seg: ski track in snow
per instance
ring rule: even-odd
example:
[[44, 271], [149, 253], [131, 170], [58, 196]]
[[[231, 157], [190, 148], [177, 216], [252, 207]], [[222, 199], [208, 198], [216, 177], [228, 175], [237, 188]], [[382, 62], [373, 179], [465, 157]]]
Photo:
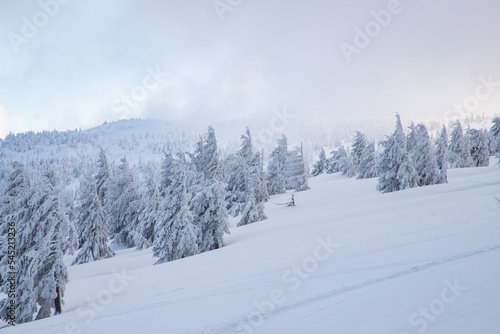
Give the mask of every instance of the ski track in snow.
[[[500, 244], [481, 249], [439, 259], [386, 275], [380, 277], [367, 280], [354, 284], [334, 289], [326, 293], [307, 298], [292, 304], [278, 306], [273, 310], [262, 314], [264, 321], [270, 318], [313, 304], [353, 291], [413, 274], [444, 265], [449, 264], [487, 254], [500, 251]], [[174, 304], [228, 294], [235, 292], [248, 291], [257, 288], [267, 287], [271, 288], [275, 287], [275, 281], [257, 285], [253, 285], [245, 287], [237, 287], [230, 289], [225, 289], [224, 292], [216, 291], [194, 297], [190, 297], [180, 300], [150, 303], [130, 308], [125, 311], [118, 311], [101, 314], [95, 317], [92, 322], [107, 318], [114, 317], [157, 308], [166, 305]], [[212, 326], [184, 332], [184, 334], [220, 334], [237, 333], [239, 323], [247, 323], [248, 318], [248, 314], [231, 321], [226, 321]], [[340, 275], [357, 272], [375, 270], [393, 267], [411, 263], [412, 262], [397, 262], [389, 264], [363, 267], [347, 271], [338, 272], [323, 276], [324, 277]], [[25, 333], [42, 333], [40, 332], [52, 333], [54, 329], [59, 328], [60, 324], [30, 330], [26, 330]], [[81, 321], [76, 324], [85, 324], [85, 321]]]
[[[262, 314], [264, 320], [312, 304], [349, 292], [367, 287], [376, 284], [396, 279], [443, 265], [452, 263], [478, 256], [500, 251], [500, 245], [490, 247], [436, 260], [417, 266], [377, 278], [367, 280], [352, 285], [334, 289], [329, 292], [305, 299], [290, 305], [278, 306], [273, 310]], [[187, 334], [201, 333], [206, 334], [238, 333], [237, 329], [239, 324], [248, 320], [248, 317], [242, 317], [237, 320], [227, 322], [197, 331], [184, 332]], [[396, 263], [394, 264], [365, 267], [334, 274], [329, 276], [341, 274], [392, 267], [402, 263]]]
[[[278, 306], [273, 310], [262, 314], [264, 320], [283, 314], [287, 312], [337, 296], [376, 284], [381, 283], [451, 263], [470, 258], [500, 251], [500, 245], [497, 245], [481, 249], [432, 261], [390, 274], [360, 282], [355, 284], [334, 289], [327, 293], [322, 294], [307, 298], [293, 304]], [[157, 308], [166, 305], [175, 304], [190, 301], [203, 299], [224, 294], [230, 294], [234, 292], [248, 291], [257, 288], [267, 287], [272, 288], [275, 286], [275, 281], [244, 287], [239, 286], [231, 289], [225, 289], [224, 292], [217, 291], [183, 299], [174, 301], [150, 303], [130, 308], [125, 311], [118, 311], [97, 315], [93, 320], [93, 322], [103, 319]], [[217, 334], [238, 333], [237, 329], [239, 324], [248, 320], [247, 314], [233, 321], [228, 321], [206, 328], [185, 332], [183, 334]], [[350, 273], [375, 270], [394, 267], [416, 262], [397, 262], [389, 264], [363, 267], [345, 271], [325, 275], [322, 277], [341, 275]], [[45, 331], [60, 325], [43, 328]], [[40, 328], [34, 331], [30, 330], [26, 332], [39, 332]]]

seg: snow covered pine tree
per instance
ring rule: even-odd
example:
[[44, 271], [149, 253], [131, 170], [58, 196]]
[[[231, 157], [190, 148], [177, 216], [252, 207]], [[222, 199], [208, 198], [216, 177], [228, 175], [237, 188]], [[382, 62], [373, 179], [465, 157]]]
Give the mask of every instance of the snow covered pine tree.
[[405, 141], [405, 137], [401, 121], [399, 114], [395, 114], [397, 119], [395, 132], [381, 144], [385, 147], [378, 161], [377, 168], [380, 175], [377, 186], [377, 190], [383, 193], [388, 193], [414, 187], [417, 185], [418, 176], [413, 166], [406, 150]]
[[356, 134], [352, 145], [351, 154], [353, 173], [358, 173], [358, 168], [361, 161], [364, 149], [366, 148], [367, 142], [366, 136], [362, 133], [356, 130]]
[[376, 165], [375, 143], [373, 142], [367, 145], [363, 151], [360, 162], [358, 168], [358, 174], [357, 179], [366, 179], [373, 178], [378, 176]]
[[469, 131], [468, 129], [470, 145], [470, 155], [472, 162], [472, 166], [477, 167], [482, 167], [489, 166], [489, 157], [490, 153], [489, 150], [489, 146], [488, 133], [484, 130], [470, 129]]
[[410, 153], [418, 176], [418, 185], [423, 186], [437, 184], [439, 179], [439, 172], [437, 163], [431, 141], [426, 128], [424, 124], [418, 124], [416, 130], [415, 145]]
[[267, 177], [267, 187], [269, 195], [281, 194], [286, 192], [286, 173], [285, 168], [286, 168], [288, 152], [287, 145], [287, 140], [286, 136], [282, 135], [280, 139], [278, 139], [278, 143], [277, 147], [273, 150], [269, 158]]
[[472, 163], [470, 156], [469, 144], [467, 138], [464, 136], [462, 127], [460, 122], [458, 120], [453, 126], [449, 148], [449, 157], [448, 157], [451, 168], [460, 168], [471, 167]]
[[267, 217], [264, 212], [264, 207], [262, 201], [266, 200], [260, 195], [264, 192], [261, 188], [266, 186], [259, 174], [260, 162], [259, 153], [253, 153], [252, 138], [248, 127], [246, 130], [246, 135], [241, 136], [242, 143], [241, 144], [240, 149], [236, 155], [239, 167], [241, 168], [242, 178], [238, 181], [242, 183], [239, 188], [243, 190], [242, 194], [244, 197], [239, 210], [242, 214], [237, 226], [241, 226], [267, 219]]
[[77, 211], [77, 220], [81, 249], [72, 264], [81, 264], [96, 261], [114, 256], [115, 254], [108, 245], [108, 222], [106, 213], [103, 209], [97, 193], [96, 187], [90, 171], [85, 170], [82, 176], [79, 193], [79, 197]]
[[170, 184], [166, 191], [166, 195], [161, 206], [161, 218], [155, 228], [156, 237], [153, 246], [153, 255], [158, 258], [155, 264], [160, 264], [166, 262], [175, 260], [194, 255], [198, 253], [197, 242], [197, 236], [194, 230], [193, 219], [189, 207], [189, 201], [186, 184], [186, 163], [182, 154], [178, 160], [172, 160], [171, 171], [169, 172]]
[[134, 239], [134, 233], [130, 233], [135, 230], [135, 226], [137, 222], [141, 200], [134, 178], [134, 174], [131, 170], [127, 159], [123, 157], [119, 166], [115, 177], [110, 182], [105, 201], [106, 203], [106, 210], [108, 214], [110, 231], [114, 238], [113, 243], [129, 247], [135, 246]]
[[447, 183], [447, 177], [448, 159], [447, 161], [448, 153], [448, 137], [445, 125], [443, 125], [440, 135], [436, 143], [435, 153], [437, 165], [439, 170], [438, 183]]
[[492, 139], [492, 141], [490, 145], [492, 155], [497, 155], [497, 156], [500, 160], [500, 117], [495, 117], [492, 122], [493, 124], [489, 132]]
[[302, 145], [300, 147], [296, 147], [293, 151], [289, 152], [287, 160], [287, 166], [286, 170], [288, 189], [293, 189], [297, 192], [304, 191], [309, 189], [307, 177], [308, 177], [308, 168], [306, 167], [303, 155], [303, 150]]
[[[16, 291], [13, 297], [16, 305], [16, 323], [23, 323], [31, 321], [36, 314], [36, 320], [49, 317], [54, 309], [55, 314], [61, 313], [65, 288], [68, 281], [68, 275], [63, 259], [64, 254], [71, 253], [76, 242], [74, 227], [68, 218], [67, 212], [61, 200], [62, 191], [58, 184], [57, 179], [52, 171], [46, 172], [40, 181], [32, 187], [22, 164], [14, 163], [12, 173], [9, 178], [9, 183], [2, 198], [2, 202], [7, 204], [1, 211], [1, 226], [0, 231], [5, 231], [5, 224], [13, 221], [17, 224], [16, 243], [16, 274], [14, 278], [16, 285]], [[13, 272], [7, 261], [8, 257], [4, 256], [6, 250], [5, 245], [2, 241], [0, 264], [0, 275], [2, 279], [1, 292], [7, 292], [11, 282], [7, 281], [7, 272]], [[7, 321], [12, 297], [0, 301], [0, 316]]]
[[209, 127], [208, 133], [202, 143], [199, 145], [201, 149], [194, 155], [194, 160], [201, 162], [196, 165], [199, 173], [203, 175], [203, 182], [198, 186], [198, 190], [192, 199], [190, 205], [194, 220], [193, 222], [196, 228], [198, 235], [198, 252], [204, 252], [219, 248], [223, 246], [223, 239], [224, 233], [230, 234], [228, 227], [226, 195], [222, 181], [224, 175], [222, 162], [220, 160], [215, 133], [212, 127]]
[[317, 176], [324, 173], [326, 170], [327, 160], [325, 152], [323, 148], [322, 148], [317, 162], [314, 164], [313, 169], [311, 173], [312, 176]]

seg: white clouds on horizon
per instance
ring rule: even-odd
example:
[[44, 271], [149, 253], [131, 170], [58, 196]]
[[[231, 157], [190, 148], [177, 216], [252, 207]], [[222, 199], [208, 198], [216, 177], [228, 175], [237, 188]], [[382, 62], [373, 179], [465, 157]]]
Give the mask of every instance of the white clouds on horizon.
[[[211, 1], [169, 1], [147, 0], [140, 3], [129, 0], [102, 3], [92, 0], [84, 2], [73, 1], [60, 6], [58, 14], [15, 54], [6, 38], [0, 40], [0, 51], [7, 61], [0, 65], [0, 102], [12, 116], [25, 118], [24, 126], [0, 123], [4, 131], [58, 129], [94, 126], [108, 120], [133, 117], [175, 119], [204, 119], [210, 121], [265, 116], [272, 108], [286, 105], [305, 116], [355, 119], [392, 117], [396, 111], [411, 117], [443, 116], [447, 109], [474, 91], [479, 76], [500, 78], [497, 62], [500, 57], [500, 47], [491, 40], [500, 27], [496, 15], [500, 8], [498, 1], [490, 0], [475, 3], [465, 0], [431, 2], [400, 0], [404, 9], [348, 64], [339, 49], [341, 41], [352, 43], [355, 25], [361, 27], [374, 18], [369, 13], [387, 8], [388, 0], [352, 2], [323, 0], [312, 3], [297, 1], [245, 1], [220, 22]], [[160, 87], [151, 92], [137, 107], [120, 114], [113, 111], [115, 101], [141, 83], [148, 67], [158, 66], [170, 75]], [[30, 5], [10, 1], [0, 13], [0, 31], [5, 35], [9, 32], [20, 33], [23, 16], [29, 17], [40, 8], [34, 0]], [[476, 113], [500, 112], [499, 92], [482, 104]]]
[[0, 138], [3, 138], [11, 132], [14, 133], [20, 132], [25, 125], [26, 121], [22, 116], [18, 115], [9, 116], [9, 115], [5, 109], [1, 104], [0, 106]]

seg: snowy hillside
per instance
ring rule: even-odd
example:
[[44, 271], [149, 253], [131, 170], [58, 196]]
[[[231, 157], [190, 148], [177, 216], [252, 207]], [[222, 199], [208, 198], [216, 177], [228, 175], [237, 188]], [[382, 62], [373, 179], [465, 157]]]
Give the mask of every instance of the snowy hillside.
[[297, 205], [293, 208], [274, 204], [288, 201], [289, 195], [275, 195], [265, 205], [269, 219], [242, 227], [232, 228], [223, 248], [183, 259], [155, 266], [151, 251], [118, 250], [116, 257], [92, 263], [69, 267], [70, 282], [67, 286], [63, 314], [6, 329], [2, 333], [229, 333], [354, 333], [465, 333], [499, 334], [500, 328], [500, 270], [500, 206], [495, 197], [500, 197], [500, 170], [493, 160], [490, 167], [448, 170], [449, 183], [384, 194], [375, 191], [376, 179], [354, 181], [336, 174], [323, 175], [310, 179], [311, 190], [294, 195]]

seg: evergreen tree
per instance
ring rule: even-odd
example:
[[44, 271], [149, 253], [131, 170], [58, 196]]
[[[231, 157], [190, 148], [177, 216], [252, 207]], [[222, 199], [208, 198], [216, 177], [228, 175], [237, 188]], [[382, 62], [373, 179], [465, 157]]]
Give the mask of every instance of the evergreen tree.
[[173, 172], [172, 167], [173, 169], [173, 158], [171, 153], [169, 152], [165, 152], [165, 155], [161, 165], [161, 181], [159, 186], [159, 190], [162, 197], [165, 197], [166, 195], [167, 190], [172, 182]]
[[461, 168], [470, 167], [472, 163], [471, 164], [470, 152], [467, 138], [464, 136], [462, 127], [460, 122], [458, 120], [453, 126], [449, 148], [449, 160], [451, 168]]
[[373, 142], [367, 145], [363, 151], [359, 166], [358, 167], [358, 174], [357, 179], [366, 179], [373, 178], [378, 176], [376, 165], [375, 143]]
[[[32, 321], [38, 309], [36, 296], [33, 292], [40, 259], [34, 252], [29, 253], [31, 246], [33, 233], [27, 229], [32, 209], [29, 204], [29, 200], [32, 191], [30, 181], [23, 164], [14, 161], [11, 167], [11, 172], [7, 177], [7, 183], [0, 200], [0, 292], [9, 296], [0, 301], [0, 317], [5, 321], [15, 321], [19, 324]], [[9, 233], [14, 233], [12, 224], [16, 227], [15, 243], [16, 247], [15, 258], [9, 253], [8, 244]], [[9, 294], [11, 283], [15, 283], [16, 291], [13, 299]], [[15, 310], [10, 307], [12, 302], [16, 305]], [[10, 262], [15, 260], [14, 267]]]
[[250, 224], [255, 222], [262, 221], [268, 219], [264, 212], [264, 208], [262, 203], [256, 203], [252, 195], [250, 193], [248, 201], [245, 204], [244, 209], [243, 207], [241, 218], [237, 225], [238, 227]]
[[491, 153], [495, 155], [496, 154], [500, 157], [499, 152], [500, 154], [500, 117], [496, 117], [492, 120], [493, 125], [490, 129], [491, 142], [490, 146], [491, 150]]
[[114, 256], [114, 253], [108, 245], [107, 232], [108, 234], [107, 217], [99, 199], [94, 181], [90, 172], [86, 170], [82, 177], [79, 193], [79, 198], [77, 212], [77, 218], [79, 229], [79, 235], [81, 239], [81, 249], [77, 256], [74, 260], [72, 264], [81, 264], [96, 261]]
[[[365, 148], [367, 144], [367, 140], [365, 135], [358, 131], [356, 131], [356, 133], [352, 146], [351, 153], [352, 169], [354, 174], [358, 171], [358, 167], [361, 161], [362, 155]], [[351, 173], [346, 173], [349, 174]]]
[[440, 136], [437, 140], [436, 144], [435, 153], [437, 165], [439, 172], [438, 179], [437, 183], [447, 183], [447, 168], [448, 164], [447, 160], [448, 152], [448, 137], [446, 127], [443, 125]]
[[153, 245], [153, 255], [159, 258], [155, 264], [158, 264], [183, 258], [198, 253], [197, 242], [197, 238], [193, 224], [193, 218], [189, 209], [189, 201], [186, 184], [186, 162], [182, 160], [174, 160], [172, 166], [171, 183], [167, 189], [167, 193], [162, 203], [162, 216], [155, 229], [157, 236]]
[[271, 153], [268, 165], [267, 174], [267, 184], [268, 194], [271, 195], [281, 194], [286, 192], [286, 171], [285, 171], [287, 160], [288, 151], [287, 146], [287, 137], [283, 135], [278, 141], [278, 145]]
[[385, 141], [381, 143], [385, 148], [377, 162], [377, 169], [380, 176], [377, 186], [377, 190], [383, 193], [387, 193], [402, 190], [409, 188], [415, 187], [417, 182], [418, 176], [406, 151], [405, 141], [405, 137], [401, 123], [400, 116], [396, 114], [397, 123], [395, 132]]
[[226, 180], [226, 194], [227, 208], [232, 216], [235, 217], [239, 214], [246, 199], [246, 190], [245, 175], [247, 167], [243, 158], [239, 155], [231, 154], [226, 160], [225, 164], [227, 169]]
[[264, 157], [264, 151], [260, 152], [256, 152], [254, 155], [254, 160], [253, 164], [255, 165], [256, 173], [256, 177], [257, 187], [255, 191], [255, 195], [257, 202], [267, 202], [270, 197], [267, 189], [266, 174], [264, 170], [264, 165], [263, 161]]
[[263, 204], [256, 201], [255, 196], [255, 186], [256, 184], [253, 180], [250, 169], [244, 169], [244, 178], [246, 186], [245, 191], [245, 200], [242, 205], [240, 210], [242, 214], [240, 220], [237, 224], [237, 226], [242, 226], [250, 224], [259, 221], [265, 220], [269, 217], [265, 216]]
[[[194, 155], [193, 158], [199, 161], [203, 161], [201, 169], [198, 171], [203, 174], [203, 179], [192, 199], [190, 207], [194, 218], [193, 223], [198, 233], [198, 251], [203, 252], [208, 251], [222, 247], [224, 233], [230, 234], [228, 227], [226, 203], [225, 199], [227, 196], [222, 181], [224, 176], [222, 163], [220, 160], [215, 133], [212, 127], [209, 127], [207, 135], [202, 143], [200, 153]], [[198, 154], [204, 154], [200, 157]]]
[[224, 233], [230, 234], [228, 227], [227, 214], [225, 196], [225, 191], [221, 182], [217, 180], [213, 180], [206, 185], [191, 199], [191, 211], [195, 214], [193, 222], [198, 232], [198, 252], [204, 252], [219, 248], [223, 246], [223, 239]]
[[335, 151], [335, 150], [330, 153], [331, 157], [327, 159], [327, 173], [330, 174], [340, 172], [342, 171], [345, 159], [346, 157], [347, 159], [347, 153], [343, 147], [340, 147], [339, 149]]
[[314, 164], [312, 172], [311, 171], [312, 176], [317, 176], [324, 173], [326, 170], [327, 159], [326, 156], [324, 149], [322, 148], [320, 153], [318, 161]]
[[410, 126], [407, 128], [409, 128], [409, 132], [406, 137], [406, 149], [407, 151], [410, 155], [413, 160], [415, 157], [413, 154], [418, 144], [417, 141], [417, 136], [418, 136], [417, 132], [417, 128], [414, 124], [413, 121]]
[[134, 241], [136, 248], [140, 250], [150, 247], [154, 243], [155, 235], [154, 230], [156, 225], [160, 218], [161, 210], [160, 212], [161, 204], [163, 199], [158, 188], [156, 179], [155, 168], [151, 162], [149, 161], [146, 166], [145, 176], [146, 178], [146, 190], [143, 196], [144, 207], [138, 217], [138, 224], [136, 227], [135, 232], [138, 234]]
[[468, 134], [469, 134], [470, 148], [470, 154], [473, 167], [480, 167], [489, 166], [489, 143], [486, 129], [485, 130], [469, 129]]
[[[16, 258], [15, 269], [6, 261], [10, 257], [0, 256], [0, 274], [2, 281], [1, 291], [7, 293], [10, 286], [9, 278], [14, 280], [16, 285], [15, 300], [16, 308], [16, 323], [22, 323], [32, 321], [35, 314], [37, 320], [50, 316], [53, 309], [56, 314], [61, 313], [65, 289], [68, 279], [66, 267], [63, 261], [64, 254], [73, 252], [73, 245], [70, 235], [74, 233], [74, 228], [69, 220], [61, 199], [62, 191], [59, 187], [54, 172], [47, 172], [35, 186], [31, 187], [22, 164], [15, 163], [13, 172], [10, 176], [7, 191], [2, 197], [2, 203], [10, 203], [2, 210], [0, 230], [5, 231], [4, 225], [16, 222], [17, 232], [15, 237], [16, 247]], [[10, 296], [0, 302], [0, 313], [3, 319], [8, 319], [9, 309], [12, 300]], [[7, 277], [9, 272], [17, 272], [13, 277]], [[5, 254], [5, 243], [2, 242], [2, 254]]]
[[302, 144], [301, 147], [296, 147], [293, 151], [289, 152], [289, 155], [287, 159], [287, 165], [286, 172], [287, 170], [288, 188], [293, 189], [296, 191], [302, 191], [310, 189], [308, 185], [307, 177], [308, 173], [303, 156]]
[[198, 171], [203, 173], [205, 179], [210, 180], [222, 180], [224, 177], [224, 172], [223, 165], [220, 159], [217, 144], [217, 142], [214, 129], [210, 126], [208, 129], [208, 132], [202, 144], [202, 149], [200, 155], [195, 154], [196, 160], [201, 162], [199, 167], [197, 167]]
[[240, 148], [235, 157], [232, 157], [228, 162], [228, 166], [229, 170], [227, 182], [228, 200], [228, 207], [234, 217], [246, 210], [250, 198], [253, 198], [256, 205], [265, 201], [268, 199], [267, 189], [265, 189], [266, 185], [264, 181], [260, 153], [253, 153], [252, 138], [249, 130], [247, 127], [246, 134], [241, 136], [242, 142]]
[[97, 169], [98, 171], [95, 177], [96, 190], [102, 207], [105, 207], [106, 203], [105, 202], [106, 194], [109, 184], [110, 174], [109, 167], [106, 156], [104, 151], [101, 146], [97, 162]]
[[204, 163], [204, 157], [205, 159], [204, 152], [204, 142], [202, 137], [200, 135], [200, 139], [197, 142], [195, 146], [195, 150], [194, 154], [191, 155], [192, 161], [194, 165], [196, 170], [201, 173], [203, 172], [205, 168]]
[[346, 156], [341, 158], [339, 161], [339, 168], [343, 176], [350, 177], [348, 178], [355, 176], [355, 169], [352, 157], [347, 155]]
[[414, 166], [418, 176], [418, 185], [423, 186], [437, 184], [439, 180], [439, 170], [432, 146], [431, 141], [426, 128], [424, 124], [418, 124], [416, 130], [416, 142], [414, 147], [412, 156], [414, 157]]
[[396, 177], [398, 181], [399, 186], [399, 190], [402, 190], [410, 188], [416, 187], [420, 178], [419, 177], [411, 162], [411, 158], [407, 155], [398, 169]]
[[66, 267], [63, 260], [63, 256], [67, 253], [73, 253], [73, 246], [70, 242], [69, 235], [74, 232], [74, 227], [68, 218], [67, 213], [60, 199], [61, 191], [58, 187], [58, 181], [54, 172], [50, 171], [44, 174], [45, 177], [37, 188], [40, 192], [40, 196], [35, 195], [37, 200], [34, 213], [30, 220], [34, 225], [43, 226], [43, 233], [45, 240], [41, 241], [41, 248], [35, 247], [42, 259], [37, 275], [35, 290], [37, 290], [37, 301], [40, 307], [35, 320], [46, 318], [50, 316], [52, 308], [56, 314], [61, 313], [65, 288], [69, 279]]
[[268, 195], [266, 183], [264, 182], [265, 176], [263, 173], [263, 167], [260, 153], [253, 151], [252, 137], [248, 127], [246, 130], [246, 135], [241, 135], [242, 143], [238, 155], [243, 159], [248, 175], [246, 188], [253, 188], [254, 192], [254, 197], [257, 203], [268, 201]]
[[137, 217], [140, 212], [141, 203], [141, 199], [138, 193], [136, 184], [134, 180], [134, 176], [131, 170], [127, 158], [123, 157], [117, 171], [117, 173], [110, 183], [106, 200], [107, 206], [107, 210], [109, 217], [109, 224], [111, 232], [114, 237], [113, 242], [127, 247], [131, 247], [135, 246], [134, 238], [135, 234], [130, 231], [134, 231], [137, 223]]

